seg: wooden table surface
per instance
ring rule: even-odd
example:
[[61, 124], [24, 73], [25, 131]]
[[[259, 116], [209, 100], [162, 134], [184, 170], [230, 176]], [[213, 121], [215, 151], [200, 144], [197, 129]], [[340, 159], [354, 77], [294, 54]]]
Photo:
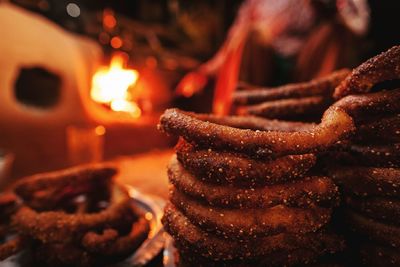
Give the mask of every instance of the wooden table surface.
[[168, 198], [168, 188], [167, 165], [174, 152], [172, 149], [168, 150], [155, 151], [129, 156], [120, 157], [113, 160], [112, 163], [115, 163], [119, 169], [119, 172], [117, 176], [117, 181], [126, 184], [132, 185], [142, 193], [154, 195], [166, 199]]

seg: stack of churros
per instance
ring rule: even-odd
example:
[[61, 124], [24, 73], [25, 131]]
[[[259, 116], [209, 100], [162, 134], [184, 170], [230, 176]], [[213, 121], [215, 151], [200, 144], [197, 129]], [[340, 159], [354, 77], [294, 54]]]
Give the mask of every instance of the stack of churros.
[[[400, 149], [400, 88], [396, 90], [400, 76], [400, 45], [369, 60], [350, 73], [345, 69], [321, 79], [302, 84], [295, 84], [273, 89], [236, 92], [235, 101], [246, 115], [218, 117], [213, 115], [198, 114], [172, 109], [166, 111], [160, 121], [160, 127], [164, 132], [180, 137], [176, 152], [168, 168], [171, 190], [170, 202], [167, 206], [163, 220], [166, 229], [172, 236], [180, 255], [179, 266], [279, 266], [302, 265], [317, 262], [341, 250], [344, 246], [340, 237], [334, 233], [329, 225], [333, 209], [337, 203], [338, 195], [334, 181], [341, 185], [345, 204], [344, 231], [352, 248], [358, 250], [351, 255], [359, 254], [363, 263], [372, 266], [399, 266], [400, 226], [399, 176]], [[324, 99], [328, 105], [319, 123], [304, 123], [315, 110], [302, 107], [308, 97]], [[315, 167], [316, 160], [328, 159], [326, 176], [321, 175], [323, 168]], [[272, 107], [282, 107], [282, 101], [297, 108], [291, 109], [287, 107], [274, 113]], [[297, 122], [275, 120], [291, 118]], [[269, 108], [264, 112], [257, 112], [265, 106]], [[268, 118], [247, 116], [250, 114], [263, 116]]]
[[[357, 129], [352, 139], [343, 145], [343, 149], [335, 153], [338, 162], [329, 168], [329, 172], [337, 183], [343, 188], [345, 210], [344, 225], [350, 231], [348, 238], [354, 249], [360, 257], [362, 263], [368, 266], [400, 266], [400, 124], [400, 46], [397, 46], [367, 61], [356, 68], [335, 90], [335, 97], [342, 99], [337, 102], [352, 111]], [[357, 106], [362, 108], [355, 112]]]
[[294, 121], [319, 121], [324, 111], [334, 102], [333, 94], [335, 87], [351, 72], [347, 69], [342, 69], [323, 77], [306, 82], [289, 84], [277, 87], [267, 88], [261, 88], [253, 86], [246, 86], [240, 90], [234, 93], [233, 98], [234, 103], [237, 109], [237, 113], [244, 115], [253, 115], [271, 119], [287, 120]]
[[184, 112], [176, 109], [167, 110], [161, 118], [160, 127], [163, 131], [180, 137], [176, 152], [169, 165], [168, 172], [171, 185], [170, 201], [165, 210], [163, 221], [165, 228], [171, 235], [179, 252], [179, 266], [286, 266], [312, 263], [327, 259], [331, 255], [342, 250], [344, 246], [342, 238], [332, 232], [329, 226], [332, 210], [338, 202], [338, 189], [329, 177], [317, 175], [311, 171], [316, 161], [316, 152], [324, 150], [353, 131], [353, 123], [351, 118], [339, 108], [333, 107], [327, 111], [321, 124], [313, 126], [297, 122], [283, 122], [259, 118], [234, 116], [222, 117]]

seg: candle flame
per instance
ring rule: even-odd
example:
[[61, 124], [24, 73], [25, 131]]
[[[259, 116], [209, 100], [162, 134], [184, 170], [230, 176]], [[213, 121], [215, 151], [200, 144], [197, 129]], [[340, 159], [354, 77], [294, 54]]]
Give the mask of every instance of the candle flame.
[[125, 59], [121, 54], [117, 54], [112, 57], [109, 67], [103, 67], [98, 70], [93, 77], [92, 82], [91, 96], [94, 101], [107, 105], [114, 111], [130, 113], [133, 117], [137, 118], [141, 116], [141, 110], [137, 104], [131, 99], [132, 97], [129, 88], [135, 84], [139, 78], [139, 74], [137, 70], [129, 69], [124, 68]]

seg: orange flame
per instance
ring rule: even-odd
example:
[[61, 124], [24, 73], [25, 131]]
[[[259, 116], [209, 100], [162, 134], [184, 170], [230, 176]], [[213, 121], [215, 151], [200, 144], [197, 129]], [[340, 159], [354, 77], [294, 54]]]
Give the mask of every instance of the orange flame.
[[98, 70], [93, 77], [92, 81], [91, 96], [94, 101], [108, 105], [112, 110], [122, 112], [130, 113], [133, 117], [137, 118], [141, 116], [141, 110], [137, 104], [132, 100], [132, 96], [128, 89], [135, 84], [139, 78], [139, 74], [137, 70], [129, 69], [125, 69], [124, 65], [126, 61], [122, 54], [115, 54], [112, 58], [109, 67], [103, 67]]

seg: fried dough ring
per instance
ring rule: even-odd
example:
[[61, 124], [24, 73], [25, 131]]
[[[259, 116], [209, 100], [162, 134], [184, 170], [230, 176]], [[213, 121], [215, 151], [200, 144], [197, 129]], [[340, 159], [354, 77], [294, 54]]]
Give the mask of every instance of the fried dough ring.
[[36, 262], [40, 262], [42, 264], [39, 266], [71, 266], [82, 267], [99, 266], [104, 265], [104, 262], [101, 262], [100, 257], [91, 253], [89, 253], [80, 247], [70, 243], [48, 243], [44, 244], [39, 244], [34, 246], [33, 249], [35, 260]]
[[357, 130], [354, 139], [358, 142], [367, 143], [371, 143], [371, 141], [375, 143], [400, 143], [400, 114], [396, 114], [396, 115], [388, 117], [380, 118], [374, 118], [369, 121], [357, 126]]
[[368, 60], [353, 70], [351, 74], [346, 77], [335, 90], [334, 97], [338, 99], [348, 95], [369, 92], [374, 85], [384, 81], [398, 79], [400, 78], [400, 46], [395, 46], [390, 49]]
[[233, 100], [235, 104], [244, 105], [251, 104], [255, 104], [267, 101], [291, 98], [300, 98], [319, 95], [324, 96], [331, 96], [335, 88], [351, 71], [347, 69], [341, 69], [323, 77], [306, 82], [289, 84], [273, 88], [264, 88], [248, 90], [236, 91], [233, 96]]
[[274, 160], [256, 159], [252, 159], [244, 155], [236, 153], [215, 151], [210, 149], [206, 150], [202, 149], [198, 149], [181, 139], [176, 148], [176, 154], [178, 159], [186, 169], [198, 177], [207, 182], [219, 184], [226, 183], [250, 187], [254, 187], [275, 184], [301, 178], [316, 162], [316, 156], [312, 154], [298, 155], [291, 155], [282, 157]]
[[344, 110], [347, 114], [353, 118], [357, 125], [359, 122], [376, 115], [380, 116], [396, 114], [400, 112], [400, 89], [394, 89], [389, 91], [382, 91], [374, 93], [361, 94], [357, 95], [350, 95], [343, 98], [334, 103], [333, 106]]
[[351, 166], [353, 167], [334, 167], [328, 170], [331, 178], [337, 183], [343, 186], [346, 191], [359, 196], [377, 196], [400, 197], [400, 169], [392, 168], [382, 168]]
[[15, 234], [13, 227], [10, 224], [10, 219], [17, 209], [18, 207], [17, 200], [16, 196], [12, 193], [2, 193], [0, 196], [0, 239], [7, 240], [4, 242], [0, 242], [0, 261], [4, 260], [9, 257], [15, 254], [24, 248], [27, 242], [26, 238], [23, 238], [21, 235]]
[[348, 151], [358, 162], [362, 162], [363, 165], [382, 167], [400, 167], [400, 143], [396, 143], [398, 144], [382, 145], [369, 146], [351, 145], [348, 149]]
[[70, 242], [80, 237], [86, 232], [96, 228], [100, 228], [106, 226], [116, 226], [122, 222], [126, 217], [131, 216], [132, 212], [131, 204], [129, 199], [122, 199], [124, 200], [114, 201], [104, 210], [97, 213], [85, 214], [68, 214], [62, 211], [56, 211], [38, 212], [29, 207], [25, 206], [21, 207], [14, 216], [14, 223], [19, 232], [35, 238], [44, 243], [55, 242]]
[[328, 108], [333, 101], [325, 97], [321, 96], [308, 96], [310, 97], [297, 98], [293, 98], [277, 100], [269, 102], [265, 102], [258, 104], [246, 106], [242, 106], [238, 107], [238, 113], [244, 115], [249, 114], [271, 119], [284, 119], [288, 120], [293, 119], [300, 120], [300, 118], [320, 116], [326, 108]]
[[120, 256], [124, 256], [129, 254], [136, 250], [143, 242], [147, 238], [150, 228], [148, 221], [144, 217], [140, 217], [136, 222], [132, 224], [131, 230], [128, 235], [119, 237], [112, 245], [109, 249], [100, 252], [103, 254], [112, 256], [116, 255]]
[[179, 190], [192, 197], [205, 202], [212, 206], [236, 208], [266, 208], [282, 204], [297, 207], [308, 207], [316, 204], [330, 207], [338, 204], [338, 195], [337, 189], [332, 180], [326, 177], [308, 177], [301, 180], [279, 185], [267, 186], [268, 187], [246, 189], [229, 185], [211, 185], [200, 180], [187, 172], [174, 156], [169, 164], [168, 173], [170, 182]]
[[346, 197], [346, 204], [351, 208], [355, 210], [360, 213], [364, 214], [371, 218], [396, 224], [396, 225], [400, 225], [400, 200], [392, 198], [374, 197], [365, 198]]
[[[293, 266], [304, 265], [308, 266], [317, 260], [321, 253], [314, 250], [310, 250], [305, 248], [301, 248], [288, 251], [276, 251], [262, 256], [258, 259], [251, 260], [241, 259], [217, 261], [200, 256], [190, 251], [181, 248], [179, 251], [179, 261], [177, 265], [179, 267], [232, 267], [258, 267], [273, 266], [277, 267], [286, 266]], [[342, 267], [335, 265], [318, 265], [310, 265], [316, 267]]]
[[264, 102], [260, 104], [251, 105], [247, 106], [242, 106], [238, 108], [238, 113], [244, 115], [253, 115], [271, 119], [297, 119], [309, 116], [314, 116], [322, 114], [325, 109], [333, 102], [325, 97], [321, 96], [308, 96], [310, 97], [296, 98], [292, 98], [277, 100], [269, 102]]
[[119, 235], [118, 231], [112, 228], [108, 228], [103, 230], [103, 232], [99, 234], [99, 233], [91, 231], [87, 232], [83, 237], [81, 243], [82, 241], [82, 246], [89, 251], [93, 252], [102, 251], [105, 249], [110, 247], [115, 241], [119, 236]]
[[170, 197], [170, 201], [176, 207], [193, 223], [206, 230], [217, 234], [227, 238], [242, 238], [246, 239], [286, 232], [291, 233], [305, 233], [317, 231], [319, 229], [329, 221], [331, 214], [331, 209], [314, 206], [307, 209], [288, 207], [284, 205], [278, 205], [265, 209], [247, 209], [235, 210], [203, 205], [199, 203], [172, 187]]
[[105, 231], [100, 235], [93, 232], [88, 232], [82, 240], [82, 245], [75, 243], [64, 242], [60, 243], [46, 243], [35, 246], [36, 254], [41, 262], [45, 262], [50, 266], [103, 266], [109, 263], [119, 260], [133, 252], [138, 248], [147, 237], [149, 229], [149, 225], [146, 219], [142, 217], [132, 224], [130, 232], [126, 235], [120, 235], [114, 230], [109, 229]]
[[322, 254], [339, 250], [343, 247], [343, 242], [335, 235], [328, 233], [321, 232], [311, 233], [304, 235], [280, 234], [241, 242], [237, 239], [229, 240], [213, 235], [207, 233], [191, 223], [188, 219], [171, 204], [166, 205], [163, 221], [166, 231], [172, 235], [178, 249], [186, 249], [204, 257], [216, 260], [228, 260], [244, 258], [250, 260], [266, 256], [277, 251], [289, 251], [301, 248], [306, 248], [310, 251], [315, 251]]
[[219, 116], [211, 114], [196, 114], [196, 117], [201, 120], [206, 121], [217, 124], [221, 124], [235, 128], [256, 130], [271, 131], [293, 132], [298, 131], [306, 131], [313, 130], [311, 129], [317, 125], [313, 123], [298, 122], [288, 121], [284, 121], [273, 119], [267, 119], [255, 116]]
[[397, 248], [396, 249], [389, 247], [380, 246], [375, 244], [363, 244], [360, 249], [361, 258], [363, 263], [367, 266], [375, 267], [378, 266], [384, 266], [388, 267], [391, 266], [395, 267], [400, 266], [400, 256], [399, 252]]
[[362, 215], [355, 212], [347, 211], [346, 214], [346, 218], [350, 226], [352, 231], [361, 236], [366, 238], [371, 241], [380, 243], [381, 244], [394, 247], [399, 248], [400, 244], [400, 228], [392, 225], [382, 223], [366, 217]]
[[226, 149], [258, 156], [267, 157], [276, 157], [291, 154], [304, 154], [325, 149], [350, 134], [354, 129], [353, 120], [342, 109], [335, 107], [330, 107], [323, 115], [322, 123], [313, 128], [313, 130], [305, 132], [254, 131], [246, 129], [240, 129], [204, 121], [198, 118], [196, 114], [184, 112], [177, 109], [168, 109], [161, 117], [159, 127], [164, 131], [170, 134], [181, 136], [187, 140], [201, 145], [218, 149]]
[[116, 169], [102, 165], [92, 165], [88, 166], [81, 166], [59, 171], [39, 174], [24, 178], [17, 183], [14, 189], [17, 195], [23, 199], [24, 203], [36, 210], [49, 210], [53, 209], [64, 199], [73, 197], [89, 191], [94, 191], [98, 196], [99, 192], [107, 192], [105, 198], [109, 196], [109, 189], [111, 186], [112, 178], [116, 173]]
[[114, 239], [114, 234], [110, 232], [111, 238], [104, 243], [101, 237], [97, 235], [93, 232], [86, 233], [82, 240], [82, 244], [84, 248], [91, 252], [100, 253], [104, 256], [125, 256], [131, 253], [137, 249], [143, 242], [146, 239], [150, 229], [148, 221], [144, 217], [140, 217], [137, 221], [132, 224], [130, 232], [126, 235], [121, 235], [117, 234]]
[[[112, 177], [116, 172], [115, 168], [92, 165], [32, 176], [20, 181], [15, 188], [16, 192], [31, 205], [23, 204], [13, 217], [13, 224], [19, 233], [35, 242], [32, 247], [40, 260], [52, 266], [60, 265], [65, 266], [95, 266], [121, 259], [136, 250], [147, 237], [149, 230], [149, 224], [142, 214], [133, 206], [128, 193], [125, 189], [112, 183]], [[74, 202], [77, 196], [82, 200], [78, 202]], [[54, 200], [51, 204], [45, 202]]]

